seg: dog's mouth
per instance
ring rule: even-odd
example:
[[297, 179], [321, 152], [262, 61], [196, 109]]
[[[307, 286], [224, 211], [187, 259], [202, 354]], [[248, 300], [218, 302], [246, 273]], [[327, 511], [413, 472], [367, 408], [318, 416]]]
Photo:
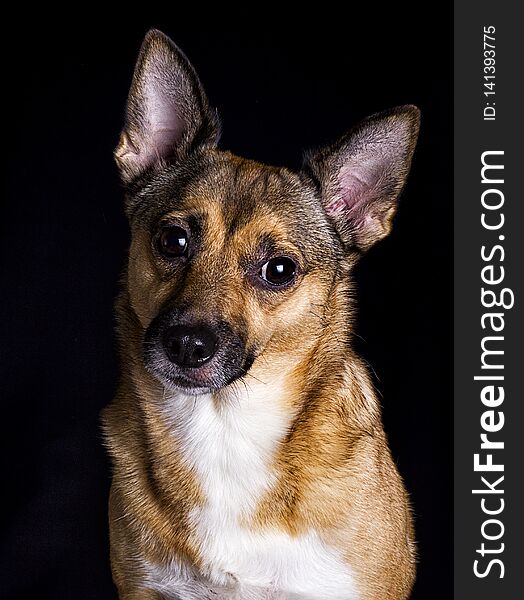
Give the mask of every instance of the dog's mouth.
[[254, 352], [247, 351], [245, 342], [240, 335], [234, 333], [228, 324], [221, 322], [211, 325], [197, 324], [172, 320], [169, 316], [160, 315], [151, 323], [146, 332], [143, 344], [143, 357], [145, 368], [168, 388], [180, 390], [193, 395], [208, 393], [224, 388], [247, 374], [254, 361]]
[[182, 368], [174, 365], [162, 357], [153, 357], [148, 349], [145, 358], [145, 365], [148, 371], [161, 381], [168, 388], [180, 390], [193, 395], [198, 395], [212, 392], [224, 388], [247, 374], [252, 362], [248, 360], [236, 368], [232, 369], [230, 364], [226, 365], [218, 360], [214, 359], [212, 364], [192, 369]]

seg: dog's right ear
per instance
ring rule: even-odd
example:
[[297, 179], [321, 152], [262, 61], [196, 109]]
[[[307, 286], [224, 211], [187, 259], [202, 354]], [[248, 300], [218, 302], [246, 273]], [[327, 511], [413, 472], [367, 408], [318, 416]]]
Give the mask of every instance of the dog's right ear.
[[219, 127], [217, 115], [210, 107], [205, 93], [194, 69], [184, 54], [165, 34], [157, 30], [150, 30], [146, 35], [139, 54], [127, 102], [125, 125], [115, 152], [115, 157], [125, 184], [131, 182], [146, 171], [173, 162], [182, 160], [197, 147], [217, 144], [219, 136]]

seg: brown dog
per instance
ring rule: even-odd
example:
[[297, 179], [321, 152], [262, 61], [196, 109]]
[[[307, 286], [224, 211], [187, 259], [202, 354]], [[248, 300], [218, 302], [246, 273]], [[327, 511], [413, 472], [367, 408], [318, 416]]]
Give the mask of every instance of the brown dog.
[[399, 600], [408, 598], [415, 574], [415, 553], [410, 512], [404, 487], [390, 455], [377, 402], [366, 369], [352, 349], [353, 289], [350, 274], [361, 254], [389, 232], [397, 198], [408, 173], [418, 131], [419, 111], [410, 105], [369, 117], [334, 145], [310, 156], [302, 172], [265, 166], [218, 149], [219, 126], [196, 75], [184, 54], [161, 32], [150, 31], [141, 49], [128, 101], [126, 123], [115, 155], [126, 187], [126, 209], [133, 232], [128, 266], [117, 308], [123, 375], [117, 396], [103, 415], [107, 444], [115, 466], [110, 501], [111, 563], [121, 599], [236, 599]]

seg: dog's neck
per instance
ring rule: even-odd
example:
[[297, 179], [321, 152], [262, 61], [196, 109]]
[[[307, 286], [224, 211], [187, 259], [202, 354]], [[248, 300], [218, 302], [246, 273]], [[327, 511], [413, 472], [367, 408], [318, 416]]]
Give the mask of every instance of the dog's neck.
[[292, 425], [293, 415], [280, 404], [283, 393], [284, 380], [279, 380], [267, 385], [257, 381], [233, 386], [219, 397], [215, 394], [205, 394], [193, 397], [177, 392], [168, 394], [166, 404], [162, 411], [180, 454], [180, 458], [196, 477], [209, 505], [219, 511], [224, 511], [229, 514], [245, 515], [252, 514], [261, 498], [275, 482], [276, 478], [271, 468], [276, 452]]

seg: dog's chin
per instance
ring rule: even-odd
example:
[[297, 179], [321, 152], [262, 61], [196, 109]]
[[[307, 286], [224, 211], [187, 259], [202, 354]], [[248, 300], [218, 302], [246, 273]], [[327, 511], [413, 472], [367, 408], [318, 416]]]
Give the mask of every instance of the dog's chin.
[[172, 392], [180, 392], [186, 396], [201, 396], [213, 393], [215, 391], [221, 388], [209, 387], [195, 386], [193, 385], [189, 386], [184, 382], [180, 382], [171, 380], [164, 377], [158, 377], [161, 381], [166, 389]]
[[153, 363], [146, 361], [145, 365], [147, 370], [169, 390], [176, 392], [181, 392], [186, 395], [198, 396], [211, 393], [216, 392], [228, 386], [246, 374], [246, 370], [240, 367], [228, 373], [216, 367], [212, 368], [209, 366], [202, 367], [195, 369], [185, 369], [176, 367], [170, 363], [158, 362]]

